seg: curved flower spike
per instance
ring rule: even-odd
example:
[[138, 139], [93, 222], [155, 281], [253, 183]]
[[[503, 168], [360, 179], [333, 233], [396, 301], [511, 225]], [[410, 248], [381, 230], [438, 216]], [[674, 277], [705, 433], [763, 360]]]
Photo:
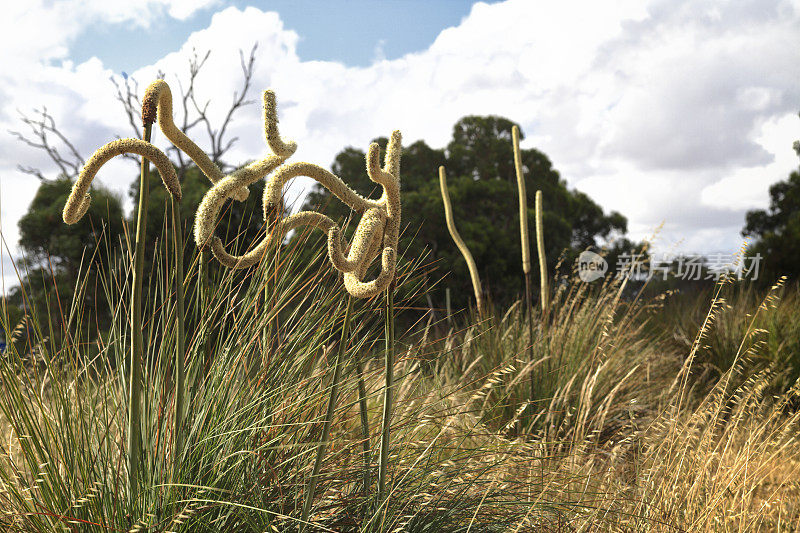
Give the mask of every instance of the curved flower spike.
[[[255, 249], [244, 256], [238, 257], [228, 254], [220, 241], [212, 236], [219, 213], [226, 199], [266, 176], [294, 153], [297, 145], [293, 142], [286, 143], [281, 140], [277, 127], [277, 116], [274, 92], [268, 90], [263, 93], [264, 134], [268, 145], [275, 154], [241, 168], [222, 178], [206, 193], [198, 208], [194, 228], [195, 240], [200, 249], [210, 243], [214, 255], [224, 264], [232, 268], [245, 268], [254, 264], [259, 260], [253, 256]], [[264, 250], [269, 241], [260, 244], [256, 249]]]
[[[262, 178], [275, 169], [296, 151], [296, 144], [282, 142], [277, 127], [275, 96], [272, 91], [264, 91], [264, 131], [267, 143], [275, 155], [247, 166], [219, 179], [204, 197], [198, 209], [194, 226], [195, 240], [199, 247], [209, 245], [214, 255], [222, 264], [231, 268], [247, 268], [258, 263], [270, 244], [283, 239], [287, 232], [302, 226], [309, 226], [320, 229], [328, 234], [328, 254], [333, 267], [345, 273], [345, 287], [352, 296], [363, 298], [371, 297], [385, 289], [394, 277], [400, 221], [399, 169], [401, 150], [401, 136], [399, 130], [392, 133], [382, 169], [379, 164], [379, 146], [374, 143], [370, 146], [366, 162], [369, 178], [383, 187], [383, 195], [377, 200], [364, 198], [348, 187], [339, 177], [317, 165], [302, 162], [289, 164], [277, 169], [266, 185], [263, 198], [263, 217], [268, 222], [272, 211], [280, 207], [284, 186], [295, 177], [306, 176], [315, 180], [355, 211], [363, 213], [351, 246], [345, 246], [339, 226], [325, 215], [311, 211], [300, 212], [278, 221], [268, 236], [247, 253], [237, 256], [227, 252], [222, 241], [213, 235], [214, 227], [225, 199]], [[368, 282], [362, 281], [369, 265], [381, 254], [382, 269], [376, 279]], [[168, 109], [169, 99], [160, 95], [158, 111], [159, 122]], [[151, 87], [167, 95], [168, 88], [155, 82]], [[176, 133], [164, 131], [168, 138]], [[386, 246], [381, 253], [382, 240]]]
[[210, 241], [212, 253], [224, 266], [236, 269], [248, 268], [258, 263], [270, 244], [274, 242], [281, 242], [287, 233], [292, 230], [304, 226], [309, 226], [327, 232], [336, 226], [335, 222], [325, 215], [317, 212], [307, 211], [292, 215], [280, 221], [267, 237], [262, 240], [255, 248], [240, 256], [235, 256], [228, 253], [219, 237], [213, 236]]
[[149, 160], [155, 165], [164, 184], [170, 193], [178, 200], [182, 198], [181, 188], [174, 167], [165, 154], [155, 146], [145, 141], [138, 139], [129, 138], [112, 141], [97, 150], [90, 158], [82, 170], [71, 191], [63, 210], [63, 221], [68, 224], [75, 224], [82, 218], [90, 206], [91, 198], [88, 193], [92, 180], [103, 165], [114, 157], [126, 153], [136, 153]]
[[[379, 231], [373, 231], [371, 247], [364, 260], [357, 268], [344, 274], [345, 287], [350, 295], [360, 298], [370, 298], [385, 290], [394, 278], [396, 266], [396, 252], [398, 244], [401, 213], [399, 169], [401, 152], [401, 135], [399, 131], [393, 131], [388, 145], [383, 168], [379, 168], [379, 147], [375, 142], [370, 145], [366, 159], [368, 177], [383, 187], [383, 193], [379, 201], [385, 221]], [[369, 282], [361, 281], [367, 269], [380, 252], [381, 240], [385, 243], [381, 256], [381, 270], [376, 279]]]
[[479, 275], [475, 261], [466, 244], [461, 237], [455, 226], [452, 208], [447, 184], [446, 171], [444, 166], [440, 166], [439, 171], [440, 189], [443, 201], [445, 211], [446, 223], [451, 236], [465, 259], [467, 264], [471, 279], [476, 300], [476, 305], [479, 313], [483, 313], [482, 296], [482, 288]]
[[363, 212], [370, 208], [381, 208], [380, 201], [366, 199], [348, 187], [341, 178], [319, 166], [315, 164], [304, 162], [299, 162], [286, 165], [277, 170], [273, 176], [269, 179], [264, 191], [263, 202], [264, 216], [267, 217], [270, 210], [280, 204], [285, 184], [295, 177], [308, 177], [315, 180], [355, 211]]
[[292, 156], [296, 150], [297, 146], [295, 142], [291, 141], [287, 143], [282, 140], [279, 133], [277, 125], [278, 121], [277, 116], [277, 109], [276, 98], [274, 92], [268, 89], [263, 92], [265, 130], [265, 134], [268, 145], [275, 155], [285, 160]]
[[387, 289], [394, 277], [396, 266], [396, 253], [394, 249], [387, 247], [382, 251], [382, 268], [376, 279], [369, 282], [362, 282], [359, 278], [364, 275], [359, 276], [353, 273], [344, 273], [344, 279], [345, 287], [349, 294], [358, 298], [370, 298], [379, 294]]
[[219, 213], [226, 199], [230, 197], [234, 192], [252, 184], [261, 179], [280, 164], [284, 160], [277, 156], [270, 156], [265, 159], [253, 163], [235, 171], [215, 184], [206, 194], [200, 204], [197, 211], [194, 228], [195, 240], [199, 248], [203, 248], [211, 240]]
[[[400, 179], [399, 175], [401, 151], [401, 135], [399, 131], [394, 131], [389, 141], [385, 158], [385, 163], [380, 173], [376, 173], [374, 168], [370, 170], [368, 161], [368, 173], [373, 181], [383, 186], [384, 192], [381, 198], [385, 206], [387, 217], [386, 235], [385, 239], [388, 244], [396, 249], [399, 233], [401, 214], [400, 189]], [[378, 148], [374, 142], [369, 149], [375, 153], [374, 158], [376, 163]]]
[[[257, 172], [253, 172], [246, 176], [238, 170], [210, 189], [199, 206], [195, 223], [195, 239], [200, 247], [210, 242], [214, 254], [221, 263], [231, 268], [247, 268], [257, 263], [270, 243], [277, 238], [282, 238], [289, 230], [306, 225], [321, 229], [329, 233], [329, 248], [337, 259], [332, 263], [342, 265], [349, 261], [344, 256], [340, 230], [332, 220], [323, 214], [309, 211], [300, 212], [281, 221], [277, 227], [254, 248], [242, 256], [234, 256], [226, 252], [221, 241], [212, 234], [221, 207], [232, 189], [243, 184], [250, 185], [278, 166], [283, 160], [275, 156]], [[363, 211], [371, 208], [380, 210], [380, 202], [373, 200], [367, 200], [350, 189], [339, 177], [320, 167], [310, 163], [293, 163], [280, 168], [268, 182], [264, 192], [263, 203], [263, 220], [268, 221], [271, 210], [281, 204], [282, 186], [294, 177], [307, 176], [318, 181], [335, 194], [354, 210]], [[256, 163], [240, 170], [245, 170], [260, 163]], [[382, 232], [383, 223], [379, 227]], [[351, 263], [350, 270], [355, 267]]]
[[371, 208], [364, 215], [358, 225], [348, 255], [344, 257], [344, 246], [342, 242], [341, 229], [336, 225], [329, 230], [328, 247], [330, 261], [336, 269], [344, 273], [357, 271], [365, 262], [374, 260], [376, 252], [374, 248], [374, 242], [377, 235], [379, 243], [386, 220], [384, 213], [379, 208]]
[[[266, 220], [270, 211], [279, 205], [283, 187], [291, 178], [305, 176], [313, 178], [354, 210], [365, 213], [358, 226], [347, 256], [339, 227], [334, 224], [328, 231], [328, 254], [333, 267], [345, 274], [345, 289], [354, 297], [369, 298], [385, 290], [394, 277], [401, 210], [399, 180], [399, 169], [401, 150], [401, 133], [395, 130], [390, 139], [383, 168], [379, 164], [380, 147], [375, 143], [370, 145], [366, 159], [367, 172], [370, 179], [384, 188], [380, 199], [374, 200], [363, 198], [345, 184], [340, 178], [316, 165], [308, 163], [298, 163], [287, 165], [277, 170], [268, 183], [264, 193], [264, 216]], [[378, 256], [382, 256], [381, 271], [375, 280], [367, 282], [362, 281], [369, 266]], [[381, 241], [386, 244], [381, 254]], [[266, 249], [260, 245], [257, 249]]]
[[[216, 184], [225, 177], [223, 173], [196, 144], [175, 126], [172, 116], [172, 96], [168, 84], [163, 80], [156, 80], [148, 86], [143, 101], [142, 118], [145, 123], [153, 123], [157, 117], [159, 126], [167, 138], [177, 147], [190, 157], [212, 183]], [[296, 144], [292, 142], [285, 143], [281, 140], [278, 132], [275, 96], [272, 91], [265, 91], [263, 95], [264, 115], [265, 124], [264, 129], [268, 144], [272, 150], [278, 157], [285, 159], [292, 155], [296, 148]], [[230, 192], [230, 196], [239, 201], [245, 201], [249, 194], [247, 187], [239, 187]]]

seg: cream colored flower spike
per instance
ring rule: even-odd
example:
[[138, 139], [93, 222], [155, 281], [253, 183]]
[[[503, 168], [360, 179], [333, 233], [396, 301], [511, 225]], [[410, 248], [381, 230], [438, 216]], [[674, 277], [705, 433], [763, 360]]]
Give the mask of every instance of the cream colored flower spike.
[[[143, 100], [142, 117], [144, 123], [153, 123], [157, 117], [157, 121], [161, 130], [168, 139], [191, 159], [211, 182], [216, 184], [225, 176], [222, 172], [197, 145], [178, 128], [173, 122], [172, 97], [170, 88], [164, 80], [156, 80], [147, 87]], [[247, 188], [234, 190], [231, 194], [233, 198], [239, 201], [245, 201], [250, 193]], [[272, 106], [274, 110], [274, 94], [272, 100]]]
[[369, 255], [374, 243], [376, 235], [380, 237], [382, 230], [385, 226], [386, 219], [384, 214], [380, 209], [372, 208], [365, 213], [358, 225], [347, 257], [345, 257], [340, 228], [336, 226], [330, 229], [328, 242], [329, 252], [329, 257], [334, 267], [341, 272], [353, 272], [359, 269], [367, 262], [372, 262], [377, 252], [372, 251], [373, 256]]
[[307, 226], [327, 232], [332, 228], [336, 226], [335, 222], [325, 215], [321, 213], [307, 211], [292, 215], [280, 221], [267, 237], [260, 242], [256, 247], [241, 256], [233, 256], [226, 251], [220, 238], [215, 236], [211, 240], [211, 249], [217, 259], [225, 266], [236, 269], [248, 268], [258, 263], [271, 243], [276, 242], [281, 242], [288, 232], [299, 227]]
[[[388, 144], [383, 168], [379, 168], [379, 146], [375, 143], [370, 145], [366, 158], [367, 172], [370, 179], [383, 187], [383, 194], [378, 201], [384, 224], [372, 233], [370, 248], [361, 264], [349, 271], [345, 271], [344, 279], [346, 291], [353, 296], [360, 298], [369, 298], [379, 294], [387, 288], [394, 278], [396, 267], [396, 252], [398, 248], [399, 232], [401, 218], [400, 181], [399, 175], [401, 151], [401, 133], [394, 130]], [[379, 254], [381, 255], [381, 270], [376, 279], [369, 282], [361, 281], [368, 267]], [[382, 240], [384, 248], [380, 250]]]
[[[341, 178], [315, 164], [300, 162], [278, 167], [295, 152], [296, 143], [282, 141], [278, 130], [275, 94], [269, 90], [264, 92], [264, 132], [267, 143], [274, 155], [247, 166], [219, 179], [204, 197], [198, 209], [194, 225], [195, 241], [199, 247], [210, 246], [214, 255], [222, 264], [231, 268], [247, 268], [259, 262], [270, 244], [281, 241], [289, 230], [304, 226], [320, 229], [328, 234], [328, 255], [333, 267], [345, 274], [345, 287], [351, 295], [361, 298], [371, 297], [386, 289], [394, 278], [401, 213], [399, 179], [401, 149], [401, 132], [395, 131], [390, 139], [383, 167], [379, 167], [379, 147], [375, 144], [370, 146], [367, 158], [367, 169], [369, 178], [383, 187], [383, 195], [377, 200], [364, 198], [348, 187]], [[343, 242], [341, 229], [335, 222], [321, 213], [304, 211], [278, 221], [267, 236], [246, 254], [235, 256], [228, 253], [220, 239], [214, 236], [213, 231], [224, 201], [236, 192], [254, 183], [274, 171], [268, 180], [263, 195], [263, 217], [268, 222], [273, 211], [281, 212], [283, 188], [292, 178], [306, 176], [315, 180], [355, 211], [363, 214], [352, 243], [348, 246]], [[150, 87], [159, 94], [158, 117], [169, 110], [168, 87], [157, 82]], [[370, 264], [380, 255], [382, 270], [375, 280], [364, 282], [363, 278]], [[168, 136], [177, 136], [174, 131], [164, 132]]]
[[315, 164], [304, 162], [298, 162], [283, 166], [269, 179], [264, 191], [263, 204], [265, 217], [274, 208], [279, 206], [285, 184], [295, 177], [310, 177], [319, 183], [352, 209], [361, 212], [373, 207], [380, 207], [379, 201], [365, 199], [347, 186], [341, 178]]
[[265, 129], [265, 134], [268, 145], [275, 154], [283, 159], [287, 159], [293, 155], [297, 147], [296, 143], [292, 141], [285, 143], [280, 137], [277, 125], [278, 124], [276, 98], [274, 92], [270, 90], [266, 90], [263, 94]]
[[479, 314], [483, 314], [482, 288], [479, 275], [475, 261], [471, 253], [455, 227], [454, 218], [448, 190], [445, 167], [440, 165], [439, 169], [440, 189], [445, 211], [446, 223], [452, 238], [466, 261], [470, 275], [476, 300], [476, 304]]
[[294, 153], [297, 145], [293, 142], [286, 143], [281, 140], [277, 127], [277, 114], [275, 96], [272, 91], [264, 91], [263, 98], [264, 135], [268, 146], [275, 154], [237, 170], [219, 180], [206, 194], [200, 204], [196, 215], [194, 229], [195, 241], [200, 248], [210, 244], [213, 253], [221, 263], [232, 268], [246, 268], [258, 262], [260, 256], [266, 248], [269, 241], [260, 243], [255, 249], [242, 256], [233, 256], [225, 251], [222, 243], [212, 236], [221, 209], [226, 199], [266, 176], [275, 169]]
[[[314, 178], [354, 210], [363, 211], [364, 215], [358, 225], [349, 252], [345, 258], [340, 227], [334, 226], [328, 232], [328, 246], [329, 258], [334, 268], [344, 273], [345, 287], [349, 294], [358, 298], [370, 298], [384, 291], [394, 279], [396, 267], [396, 252], [398, 244], [401, 208], [400, 199], [399, 176], [401, 149], [401, 133], [395, 130], [390, 138], [383, 169], [379, 165], [379, 146], [374, 143], [369, 147], [366, 157], [367, 172], [370, 179], [383, 187], [383, 193], [379, 200], [364, 199], [346, 186], [341, 179], [315, 165], [305, 164], [290, 165], [278, 170], [265, 190], [265, 217], [271, 208], [278, 204], [283, 185], [291, 178], [302, 175]], [[367, 269], [380, 254], [382, 270], [373, 281], [362, 281]], [[382, 241], [384, 247], [381, 253]]]
[[71, 191], [63, 210], [63, 219], [66, 224], [75, 224], [83, 217], [90, 205], [91, 198], [88, 192], [93, 179], [102, 166], [112, 158], [125, 153], [134, 153], [140, 155], [153, 163], [157, 169], [162, 180], [169, 191], [177, 200], [181, 200], [181, 188], [174, 167], [165, 154], [152, 144], [139, 139], [128, 138], [111, 141], [97, 150], [90, 158], [82, 170]]

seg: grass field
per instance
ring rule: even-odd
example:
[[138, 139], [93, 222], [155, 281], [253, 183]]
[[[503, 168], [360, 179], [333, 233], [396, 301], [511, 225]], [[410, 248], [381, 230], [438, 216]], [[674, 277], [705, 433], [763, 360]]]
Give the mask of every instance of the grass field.
[[[434, 319], [417, 304], [424, 299], [418, 273], [429, 266], [401, 261], [398, 283], [394, 408], [391, 417], [387, 493], [381, 499], [376, 484], [384, 386], [382, 297], [356, 301], [345, 347], [339, 396], [309, 519], [313, 531], [513, 532], [534, 531], [796, 531], [800, 520], [798, 375], [800, 371], [800, 309], [797, 288], [780, 284], [762, 293], [742, 282], [724, 281], [700, 296], [639, 294], [617, 280], [584, 283], [570, 277], [555, 280], [549, 316], [534, 310], [532, 340], [523, 302], [477, 316], [462, 312], [448, 321], [441, 310]], [[0, 364], [2, 425], [0, 432], [0, 524], [8, 531], [297, 531], [322, 425], [346, 300], [338, 278], [329, 268], [315, 269], [290, 245], [245, 275], [222, 269], [204, 285], [198, 279], [197, 255], [188, 263], [186, 352], [187, 394], [181, 457], [172, 457], [174, 308], [165, 261], [156, 259], [144, 308], [146, 346], [141, 431], [144, 454], [138, 498], [130, 504], [126, 493], [127, 359], [131, 346], [125, 263], [108, 265], [98, 280], [115, 318], [110, 329], [97, 332], [91, 310], [63, 302], [63, 318], [31, 307], [28, 333], [20, 326]]]

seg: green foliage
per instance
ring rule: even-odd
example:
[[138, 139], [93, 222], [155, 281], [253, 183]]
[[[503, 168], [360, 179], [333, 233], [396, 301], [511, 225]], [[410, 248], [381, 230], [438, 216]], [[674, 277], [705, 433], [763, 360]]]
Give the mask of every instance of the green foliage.
[[[16, 287], [9, 292], [9, 303], [17, 309], [26, 309], [35, 301], [40, 307], [49, 306], [53, 317], [61, 316], [76, 294], [76, 283], [80, 278], [88, 285], [82, 293], [86, 301], [82, 303], [95, 313], [95, 318], [104, 330], [110, 325], [110, 312], [96, 276], [98, 270], [120, 251], [120, 243], [132, 238], [135, 231], [135, 210], [127, 221], [128, 235], [124, 234], [126, 221], [119, 198], [101, 187], [93, 187], [91, 205], [86, 215], [76, 225], [63, 224], [62, 211], [72, 186], [71, 179], [61, 178], [42, 182], [27, 213], [19, 221], [20, 245], [26, 254], [27, 261], [22, 270], [23, 289]], [[246, 202], [228, 201], [218, 224], [217, 234], [237, 253], [242, 253], [264, 235], [261, 209], [262, 181], [251, 186], [251, 192]], [[148, 220], [145, 245], [145, 272], [152, 272], [159, 245], [170, 242], [169, 223], [171, 216], [169, 194], [158, 177], [152, 174], [149, 184]], [[211, 185], [197, 167], [189, 167], [182, 182], [183, 199], [179, 207], [185, 235], [191, 235], [196, 209]], [[138, 201], [138, 180], [133, 180], [129, 193], [136, 205]], [[193, 247], [186, 247], [185, 264], [189, 265]], [[208, 267], [215, 271], [219, 266], [213, 260]], [[59, 329], [55, 327], [55, 334], [60, 335]]]
[[62, 211], [72, 186], [72, 181], [64, 177], [51, 181], [43, 181], [36, 193], [27, 213], [19, 221], [20, 245], [26, 254], [30, 265], [42, 265], [67, 272], [74, 281], [81, 267], [85, 268], [91, 263], [99, 260], [98, 253], [104, 240], [116, 246], [123, 231], [123, 214], [120, 200], [114, 195], [100, 187], [93, 187], [92, 192], [92, 203], [86, 215], [78, 223], [71, 225], [63, 224]]
[[[401, 165], [404, 233], [400, 248], [406, 256], [417, 257], [427, 248], [440, 270], [431, 276], [430, 284], [447, 272], [447, 277], [443, 283], [432, 288], [430, 294], [437, 307], [444, 307], [444, 288], [450, 287], [454, 306], [463, 307], [471, 303], [472, 291], [467, 267], [447, 231], [437, 175], [438, 167], [445, 164], [457, 227], [475, 258], [485, 289], [497, 304], [510, 304], [522, 291], [522, 274], [517, 191], [511, 140], [512, 122], [504, 118], [467, 116], [454, 125], [453, 137], [446, 150], [433, 149], [420, 140], [404, 148]], [[546, 257], [552, 270], [566, 249], [573, 256], [588, 246], [598, 246], [599, 241], [626, 232], [626, 219], [616, 211], [608, 215], [584, 193], [569, 190], [547, 157], [535, 148], [521, 153], [525, 171], [530, 220], [534, 218], [534, 197], [537, 189], [543, 190]], [[375, 195], [380, 189], [366, 177], [364, 151], [348, 147], [336, 156], [331, 169], [361, 195]], [[320, 210], [340, 221], [350, 215], [349, 210], [322, 187], [316, 187], [306, 199], [304, 208]], [[379, 138], [375, 140], [385, 149], [387, 139]]]
[[[86, 305], [94, 309], [96, 322], [107, 326], [110, 320], [109, 311], [104, 298], [98, 298], [98, 292], [103, 290], [98, 283], [97, 274], [118, 247], [123, 237], [124, 218], [120, 200], [114, 195], [101, 187], [92, 187], [92, 203], [85, 216], [74, 225], [63, 224], [62, 211], [72, 186], [71, 180], [62, 177], [51, 181], [42, 181], [27, 212], [19, 221], [20, 245], [26, 256], [20, 264], [25, 290], [15, 286], [10, 292], [9, 302], [22, 311], [36, 304], [42, 309], [48, 308], [52, 317], [60, 317], [69, 306], [74, 296], [77, 282], [81, 280], [86, 286], [82, 292]], [[57, 323], [53, 329], [53, 335], [60, 338], [62, 330]]]
[[[536, 316], [534, 338], [518, 302], [504, 314], [468, 319], [462, 332], [430, 321], [424, 328], [401, 328], [393, 346], [396, 407], [390, 435], [387, 498], [365, 497], [362, 485], [364, 460], [355, 366], [362, 360], [370, 443], [379, 439], [383, 365], [374, 359], [381, 340], [374, 300], [356, 303], [350, 335], [342, 339], [341, 401], [334, 405], [329, 444], [309, 518], [316, 529], [331, 531], [489, 532], [555, 530], [650, 531], [780, 530], [798, 523], [798, 509], [779, 502], [791, 489], [800, 455], [798, 395], [800, 320], [798, 296], [777, 287], [761, 301], [754, 293], [714, 294], [710, 313], [686, 313], [693, 321], [677, 347], [664, 341], [682, 330], [672, 325], [659, 333], [646, 313], [658, 304], [623, 292], [630, 284], [609, 278], [594, 284], [558, 280], [549, 317]], [[176, 313], [164, 221], [166, 194], [153, 180], [151, 239], [142, 331], [145, 338], [141, 435], [145, 447], [141, 493], [128, 505], [125, 466], [130, 333], [128, 250], [124, 248], [77, 277], [74, 297], [39, 305], [24, 284], [20, 291], [32, 329], [24, 343], [13, 343], [0, 362], [0, 405], [0, 528], [16, 531], [94, 530], [143, 531], [296, 531], [331, 380], [331, 350], [342, 328], [344, 299], [339, 278], [327, 265], [321, 232], [298, 231], [288, 244], [274, 244], [259, 267], [245, 272], [212, 269], [209, 284], [200, 283], [196, 248], [186, 245], [189, 300], [186, 335], [187, 403], [181, 457], [172, 457], [173, 363]], [[403, 251], [408, 259], [428, 247], [445, 267], [459, 262], [445, 229], [434, 169], [443, 162], [458, 169], [451, 192], [462, 213], [459, 224], [485, 262], [487, 284], [496, 298], [516, 298], [511, 271], [519, 262], [513, 165], [475, 156], [476, 149], [500, 158], [510, 130], [508, 121], [470, 117], [459, 123], [447, 155], [417, 142], [408, 147], [405, 212], [412, 223]], [[528, 150], [530, 190], [551, 191], [547, 237], [570, 251], [625, 228], [618, 214], [605, 215], [585, 196], [568, 190], [542, 154]], [[220, 234], [242, 250], [260, 236], [260, 191], [253, 190], [247, 204], [232, 204]], [[408, 312], [426, 272], [419, 261], [405, 260], [399, 270], [397, 312]], [[349, 149], [338, 155], [335, 170], [368, 195], [362, 153]], [[198, 175], [187, 177], [182, 218], [187, 225], [208, 184]], [[92, 272], [112, 314], [108, 328], [98, 323], [88, 304]], [[698, 381], [695, 368], [709, 371], [710, 394], [686, 395]], [[2, 300], [0, 327], [10, 332], [19, 309]], [[519, 417], [533, 380], [535, 394], [528, 419]], [[70, 264], [59, 258], [56, 275], [67, 276]], [[350, 214], [333, 201], [327, 207], [343, 218]], [[329, 197], [317, 190], [310, 203], [327, 203]], [[626, 241], [609, 252], [618, 253], [631, 244]]]
[[[396, 409], [392, 421], [388, 500], [375, 499], [376, 446], [380, 433], [383, 364], [377, 358], [384, 339], [374, 333], [381, 320], [375, 300], [355, 302], [351, 336], [344, 346], [341, 391], [310, 517], [316, 530], [378, 532], [391, 531], [439, 532], [583, 530], [618, 531], [682, 530], [707, 531], [748, 529], [780, 530], [780, 525], [797, 523], [798, 514], [756, 506], [743, 517], [731, 517], [730, 507], [764, 488], [773, 494], [797, 476], [792, 466], [781, 472], [775, 463], [795, 464], [800, 455], [796, 434], [800, 413], [791, 414], [792, 391], [773, 398], [760, 381], [730, 384], [725, 404], [702, 397], [680, 404], [684, 388], [669, 388], [689, 346], [673, 347], [645, 327], [652, 304], [621, 297], [619, 280], [594, 285], [564, 281], [554, 295], [551, 320], [537, 319], [532, 362], [528, 360], [528, 323], [518, 304], [479, 323], [467, 318], [460, 332], [435, 324], [398, 330], [395, 372]], [[174, 476], [172, 450], [174, 299], [163, 245], [156, 248], [147, 282], [142, 433], [145, 448], [143, 488], [133, 506], [126, 505], [124, 432], [129, 327], [126, 261], [108, 263], [99, 277], [110, 308], [119, 310], [110, 329], [98, 332], [81, 293], [63, 310], [72, 320], [50, 316], [51, 308], [31, 307], [33, 332], [25, 347], [13, 346], [0, 361], [0, 380], [14, 385], [0, 388], [0, 528], [12, 531], [58, 531], [67, 528], [166, 531], [267, 531], [296, 532], [331, 381], [332, 349], [341, 330], [345, 299], [332, 269], [315, 266], [326, 249], [297, 237], [291, 243], [269, 250], [264, 262], [249, 273], [213, 270], [207, 291], [197, 282], [196, 253], [191, 245], [186, 339], [188, 380], [184, 451]], [[726, 345], [742, 342], [755, 353], [764, 349], [762, 328], [782, 328], [769, 348], [788, 369], [785, 384], [796, 377], [797, 364], [783, 348], [795, 349], [800, 314], [795, 296], [776, 304], [771, 320], [743, 325], [756, 300], [730, 300], [730, 317], [738, 322]], [[363, 461], [355, 366], [363, 360], [372, 454], [372, 499], [363, 496]], [[531, 375], [537, 392], [529, 421], [523, 426], [518, 409], [528, 397]], [[400, 288], [419, 280], [420, 265], [405, 262], [399, 276]], [[68, 335], [57, 341], [46, 324], [64, 322]], [[0, 310], [0, 327], [12, 329], [5, 305]], [[397, 302], [397, 310], [407, 310], [409, 300]], [[714, 388], [731, 374], [722, 371]], [[42, 355], [33, 364], [27, 352]]]
[[[769, 190], [770, 205], [767, 210], [749, 210], [746, 215], [746, 224], [742, 232], [743, 236], [756, 239], [747, 251], [749, 256], [761, 255], [762, 272], [760, 276], [762, 286], [767, 286], [783, 275], [796, 280], [800, 274], [800, 167], [790, 173], [788, 178], [771, 186]], [[800, 141], [795, 141], [792, 147], [800, 158]]]
[[[25, 364], [25, 353], [14, 348], [0, 360], [0, 379], [19, 385], [2, 389], [0, 396], [0, 483], [0, 527], [16, 530], [49, 532], [80, 523], [126, 531], [133, 529], [184, 531], [295, 531], [324, 411], [331, 361], [323, 357], [340, 332], [344, 303], [341, 287], [331, 288], [332, 270], [315, 270], [298, 251], [305, 243], [299, 238], [278, 253], [273, 249], [245, 286], [239, 275], [223, 269], [211, 275], [209, 290], [191, 297], [187, 334], [187, 404], [184, 451], [177, 472], [171, 473], [171, 368], [174, 328], [172, 295], [168, 291], [170, 273], [161, 247], [156, 249], [144, 311], [145, 354], [141, 433], [144, 447], [142, 489], [131, 506], [126, 505], [124, 440], [129, 320], [125, 311], [124, 260], [109, 267], [102, 279], [110, 308], [123, 310], [96, 343], [105, 357], [79, 357], [94, 334], [80, 297], [71, 304], [68, 342], [55, 341], [37, 326], [30, 342], [42, 360], [36, 367]], [[369, 302], [356, 301], [352, 328], [345, 350], [341, 401], [337, 402], [331, 440], [336, 443], [322, 467], [319, 496], [313, 503], [311, 521], [326, 530], [379, 532], [407, 527], [414, 531], [464, 531], [467, 522], [484, 531], [547, 512], [547, 501], [503, 508], [507, 492], [494, 488], [493, 473], [507, 467], [509, 443], [482, 439], [480, 428], [449, 423], [448, 437], [460, 442], [458, 452], [431, 447], [430, 442], [443, 441], [441, 411], [454, 390], [420, 404], [415, 398], [432, 393], [423, 375], [412, 368], [413, 357], [398, 362], [398, 402], [389, 453], [390, 497], [384, 502], [365, 501], [360, 483], [362, 446], [355, 404], [356, 378], [354, 360], [370, 356], [370, 346], [380, 340], [368, 333], [381, 318]], [[379, 439], [381, 365], [371, 364], [366, 373], [372, 443]], [[441, 475], [453, 463], [462, 465], [460, 480]], [[399, 284], [411, 282], [414, 273], [406, 269], [399, 273]], [[342, 496], [334, 510], [329, 503], [331, 490]], [[559, 504], [558, 516], [582, 504]], [[51, 320], [32, 309], [35, 325]], [[270, 302], [264, 302], [264, 285], [270, 288]]]
[[[711, 290], [689, 295], [676, 294], [666, 300], [664, 309], [659, 318], [662, 330], [669, 333], [680, 349], [687, 350], [691, 348], [709, 313], [713, 316], [697, 349], [695, 357], [695, 379], [703, 391], [707, 391], [730, 371], [734, 371], [731, 379], [738, 385], [755, 374], [768, 369], [775, 373], [770, 377], [769, 390], [776, 394], [786, 394], [800, 377], [800, 288], [795, 284], [786, 286], [782, 281], [767, 291], [758, 290], [758, 285], [747, 281], [739, 282], [725, 282]], [[714, 301], [709, 309], [708, 300]], [[714, 299], [716, 288], [720, 290]]]
[[550, 452], [566, 451], [570, 443], [590, 437], [601, 442], [614, 436], [615, 429], [631, 422], [631, 401], [637, 417], [657, 403], [664, 391], [659, 389], [665, 378], [677, 369], [676, 358], [658, 357], [663, 346], [663, 336], [653, 335], [644, 328], [647, 305], [638, 300], [622, 298], [624, 287], [620, 278], [592, 284], [562, 280], [553, 299], [550, 318], [544, 319], [538, 312], [534, 317], [534, 338], [530, 338], [525, 308], [519, 300], [502, 315], [490, 312], [488, 320], [478, 323], [467, 317], [463, 333], [450, 334], [437, 348], [447, 357], [439, 357], [434, 363], [433, 374], [473, 383], [471, 405], [480, 420], [494, 431], [510, 436], [533, 435], [548, 446]]
[[771, 204], [767, 210], [752, 210], [747, 213], [745, 227], [742, 232], [743, 236], [756, 239], [748, 251], [748, 255], [760, 254], [762, 270], [759, 275], [765, 285], [772, 283], [780, 276], [784, 274], [796, 280], [800, 274], [800, 169], [791, 172], [788, 178], [771, 186], [769, 190]]

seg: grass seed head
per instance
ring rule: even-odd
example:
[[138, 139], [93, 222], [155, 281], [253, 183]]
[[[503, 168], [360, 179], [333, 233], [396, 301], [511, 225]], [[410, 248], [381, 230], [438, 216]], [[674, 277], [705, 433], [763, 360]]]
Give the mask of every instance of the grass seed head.
[[482, 313], [483, 306], [482, 291], [481, 283], [476, 264], [471, 253], [455, 227], [454, 219], [447, 185], [446, 172], [444, 166], [439, 166], [440, 187], [445, 211], [446, 223], [451, 236], [465, 259], [467, 263], [476, 300], [476, 305], [479, 313]]
[[[145, 92], [142, 110], [142, 119], [145, 124], [152, 123], [156, 118], [161, 130], [168, 139], [191, 159], [211, 182], [216, 184], [224, 177], [223, 173], [195, 143], [188, 137], [174, 124], [172, 116], [172, 95], [168, 84], [163, 80], [159, 79], [150, 84]], [[245, 201], [250, 192], [244, 187], [233, 192], [232, 197], [239, 201]]]
[[103, 165], [114, 157], [126, 153], [135, 153], [149, 160], [155, 165], [164, 184], [168, 190], [176, 199], [180, 200], [182, 195], [179, 181], [173, 165], [165, 154], [155, 146], [140, 139], [127, 138], [112, 141], [101, 147], [90, 157], [73, 186], [63, 210], [63, 221], [68, 224], [75, 224], [82, 218], [89, 208], [91, 201], [89, 190], [92, 180]]

